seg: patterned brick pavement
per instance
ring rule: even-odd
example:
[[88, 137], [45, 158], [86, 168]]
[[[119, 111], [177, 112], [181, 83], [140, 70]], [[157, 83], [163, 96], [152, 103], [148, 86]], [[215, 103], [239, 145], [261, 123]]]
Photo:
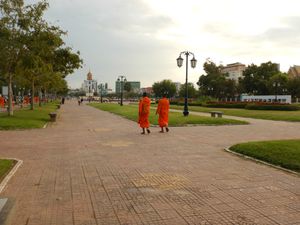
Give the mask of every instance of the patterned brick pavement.
[[0, 157], [21, 158], [24, 162], [15, 175], [9, 182], [7, 187], [0, 197], [7, 197], [16, 201], [7, 225], [130, 225], [151, 224], [155, 225], [212, 224], [235, 224], [251, 225], [258, 224], [300, 224], [300, 177], [231, 155], [221, 149], [236, 143], [257, 140], [300, 138], [300, 123], [294, 123], [257, 120], [250, 120], [251, 125], [225, 126], [199, 126], [179, 128], [171, 128], [170, 133], [158, 134], [159, 128], [151, 128], [152, 134], [142, 136], [136, 123], [108, 113], [84, 105], [79, 106], [74, 102], [67, 102], [60, 110], [58, 121], [45, 129], [25, 131], [0, 131]]

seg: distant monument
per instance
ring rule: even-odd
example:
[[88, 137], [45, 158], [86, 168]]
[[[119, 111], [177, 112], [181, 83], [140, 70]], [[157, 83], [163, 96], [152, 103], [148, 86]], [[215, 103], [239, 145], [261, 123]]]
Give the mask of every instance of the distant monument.
[[89, 97], [93, 97], [95, 93], [99, 92], [98, 91], [97, 86], [97, 81], [95, 80], [93, 80], [93, 76], [91, 72], [89, 71], [87, 75], [87, 78], [82, 85], [82, 90], [86, 92], [86, 96]]

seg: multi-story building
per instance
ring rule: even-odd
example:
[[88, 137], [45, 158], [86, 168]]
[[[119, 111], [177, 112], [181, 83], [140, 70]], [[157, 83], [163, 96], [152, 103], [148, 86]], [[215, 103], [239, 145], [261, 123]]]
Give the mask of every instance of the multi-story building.
[[145, 92], [146, 93], [149, 95], [152, 95], [153, 93], [153, 88], [151, 87], [144, 87], [140, 89], [140, 92], [141, 94]]
[[179, 94], [179, 90], [180, 90], [182, 84], [179, 82], [174, 82], [174, 83], [176, 87], [176, 94]]
[[[140, 81], [126, 81], [126, 83], [130, 83], [131, 87], [131, 92], [138, 93], [140, 92]], [[125, 85], [124, 84], [124, 82], [120, 81], [116, 81], [115, 84], [115, 90], [116, 94], [122, 93], [121, 92], [121, 84]], [[124, 89], [124, 86], [123, 87]]]
[[108, 88], [108, 83], [103, 84], [105, 83], [100, 83], [98, 86], [98, 91], [99, 95], [107, 95], [110, 91], [111, 93], [111, 89]]
[[294, 65], [294, 66], [289, 68], [288, 73], [289, 77], [292, 78], [296, 77], [300, 77], [300, 66], [298, 65]]
[[238, 62], [236, 63], [228, 64], [222, 68], [222, 73], [227, 73], [228, 75], [228, 79], [231, 79], [236, 81], [237, 83], [238, 81], [238, 79], [243, 76], [243, 72], [246, 68], [246, 66], [245, 65]]
[[82, 85], [82, 90], [86, 92], [86, 96], [91, 97], [95, 95], [93, 94], [98, 92], [98, 90], [97, 81], [92, 79], [92, 74], [89, 70], [89, 73], [87, 75], [87, 80], [84, 80], [84, 83]]

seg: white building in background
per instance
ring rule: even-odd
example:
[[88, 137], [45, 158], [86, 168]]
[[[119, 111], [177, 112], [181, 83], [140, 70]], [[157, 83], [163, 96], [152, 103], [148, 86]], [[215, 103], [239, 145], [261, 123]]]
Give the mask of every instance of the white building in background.
[[82, 90], [86, 92], [86, 96], [89, 97], [90, 97], [94, 96], [94, 93], [98, 93], [98, 89], [97, 82], [98, 81], [94, 80], [93, 81], [92, 74], [89, 70], [89, 73], [87, 75], [87, 80], [84, 80], [84, 83], [82, 85]]
[[176, 87], [176, 94], [179, 94], [179, 90], [180, 90], [182, 84], [179, 82], [174, 82], [174, 83]]
[[241, 101], [244, 102], [265, 102], [270, 103], [274, 102], [283, 103], [291, 104], [291, 95], [256, 95], [246, 95], [242, 94], [241, 97]]
[[245, 65], [238, 62], [236, 63], [228, 64], [222, 68], [222, 73], [228, 73], [228, 79], [231, 79], [236, 81], [237, 83], [238, 81], [238, 79], [243, 76], [243, 72], [246, 68], [246, 66]]

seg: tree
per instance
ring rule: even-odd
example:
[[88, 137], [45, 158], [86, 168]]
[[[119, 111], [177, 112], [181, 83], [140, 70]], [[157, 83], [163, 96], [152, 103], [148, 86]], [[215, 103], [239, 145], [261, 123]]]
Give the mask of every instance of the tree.
[[13, 116], [12, 99], [13, 94], [12, 89], [12, 82], [16, 72], [17, 63], [21, 56], [24, 48], [22, 42], [24, 27], [24, 4], [23, 0], [0, 0], [0, 16], [1, 14], [0, 23], [0, 73], [2, 74], [8, 85], [8, 115]]
[[170, 80], [162, 80], [164, 81], [156, 82], [152, 85], [153, 91], [156, 97], [161, 97], [165, 94], [169, 97], [173, 97], [175, 95], [176, 91], [176, 85]]
[[[197, 95], [197, 91], [194, 86], [193, 83], [188, 83], [188, 97], [193, 98], [195, 98]], [[184, 84], [180, 86], [179, 93], [179, 97], [185, 97], [185, 84]]]
[[278, 65], [269, 61], [270, 62], [263, 63], [259, 66], [253, 64], [249, 65], [243, 73], [243, 78], [239, 80], [242, 87], [244, 93], [253, 94], [266, 95], [270, 94], [270, 89], [268, 86], [268, 82], [272, 76], [273, 76], [279, 73]]
[[[33, 98], [36, 92], [35, 89], [37, 88], [40, 97], [42, 97], [42, 92], [47, 93], [46, 86], [43, 82], [44, 76], [53, 75], [55, 74], [55, 80], [60, 82], [62, 90], [56, 90], [56, 93], [61, 92], [65, 93], [67, 89], [65, 84], [66, 82], [58, 78], [57, 76], [64, 78], [78, 68], [81, 67], [82, 61], [79, 57], [79, 52], [73, 53], [71, 47], [65, 47], [65, 44], [61, 37], [67, 33], [56, 26], [51, 26], [43, 19], [43, 15], [49, 4], [45, 1], [42, 1], [35, 4], [27, 6], [27, 25], [23, 43], [25, 48], [24, 54], [19, 63], [18, 66], [19, 71], [25, 75], [27, 80], [29, 80], [31, 84], [31, 110], [34, 106]], [[45, 79], [49, 81], [50, 79]]]
[[268, 89], [269, 89], [269, 93], [273, 94], [278, 95], [286, 94], [288, 90], [287, 87], [288, 79], [288, 75], [285, 73], [283, 73], [279, 72], [279, 73], [272, 76], [267, 83]]
[[[199, 87], [200, 95], [211, 96], [211, 97], [222, 98], [226, 96], [226, 92], [229, 91], [227, 88], [226, 90], [226, 84], [228, 83], [227, 87], [230, 83], [232, 86], [232, 82], [228, 82], [227, 83], [226, 78], [227, 74], [222, 73], [222, 65], [217, 66], [214, 62], [210, 61], [206, 61], [203, 66], [206, 73], [200, 76], [198, 81], [197, 84]], [[230, 94], [232, 91], [230, 90]]]
[[291, 94], [294, 101], [297, 99], [295, 98], [300, 98], [300, 77], [293, 77], [295, 78], [290, 78], [287, 83], [287, 88], [289, 93]]

